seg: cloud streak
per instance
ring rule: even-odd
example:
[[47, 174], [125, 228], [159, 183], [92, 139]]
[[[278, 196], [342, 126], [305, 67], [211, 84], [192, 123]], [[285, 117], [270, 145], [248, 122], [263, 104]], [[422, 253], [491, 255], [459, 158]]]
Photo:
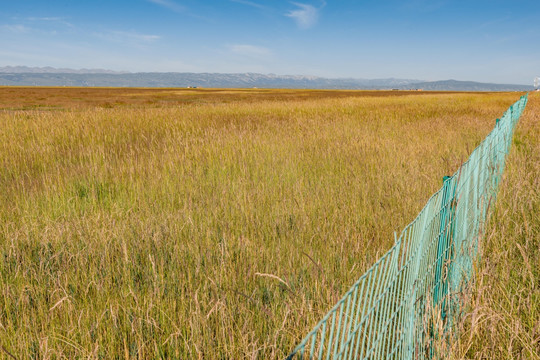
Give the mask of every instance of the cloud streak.
[[241, 4], [262, 10], [268, 10], [268, 7], [265, 6], [254, 2], [253, 1], [243, 0], [231, 0], [229, 1]]
[[60, 22], [64, 20], [64, 18], [60, 17], [28, 17], [27, 20], [32, 21], [43, 21], [56, 22]]
[[21, 34], [25, 33], [29, 33], [32, 29], [31, 28], [21, 24], [10, 24], [12, 25], [7, 24], [5, 25], [0, 26], [0, 29], [13, 33]]
[[160, 39], [162, 37], [158, 35], [142, 34], [134, 32], [122, 31], [111, 31], [104, 33], [95, 33], [95, 35], [106, 40], [114, 42], [125, 43], [150, 43]]
[[231, 45], [227, 48], [234, 54], [254, 58], [263, 58], [272, 55], [272, 53], [270, 49], [264, 47], [252, 45], [244, 44], [237, 44], [235, 45]]
[[185, 7], [174, 2], [170, 0], [146, 0], [148, 1], [178, 13], [183, 13], [186, 11], [186, 7]]
[[33, 24], [37, 23], [41, 26], [42, 26], [46, 24], [57, 25], [62, 25], [69, 28], [74, 28], [75, 26], [71, 23], [66, 20], [66, 18], [62, 17], [27, 17], [26, 20], [33, 23]]
[[286, 13], [285, 16], [292, 18], [300, 29], [308, 29], [314, 26], [318, 22], [320, 9], [326, 4], [324, 2], [321, 8], [314, 7], [313, 5], [293, 2], [293, 3], [297, 8]]

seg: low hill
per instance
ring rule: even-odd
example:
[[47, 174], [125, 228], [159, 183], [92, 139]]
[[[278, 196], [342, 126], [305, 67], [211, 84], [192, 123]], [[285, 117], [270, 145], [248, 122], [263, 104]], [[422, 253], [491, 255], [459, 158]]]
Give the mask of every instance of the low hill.
[[407, 89], [412, 88], [435, 91], [530, 91], [534, 87], [525, 85], [505, 84], [484, 83], [469, 81], [447, 80], [442, 81], [422, 82], [414, 83], [398, 87], [401, 89]]

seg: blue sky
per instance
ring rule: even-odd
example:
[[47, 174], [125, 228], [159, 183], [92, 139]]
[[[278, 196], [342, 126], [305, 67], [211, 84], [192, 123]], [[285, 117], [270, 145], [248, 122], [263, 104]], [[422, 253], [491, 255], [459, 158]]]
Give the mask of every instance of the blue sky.
[[231, 0], [208, 1], [186, 0], [89, 0], [0, 0], [0, 66], [15, 65], [79, 68], [97, 68], [131, 71], [222, 72], [250, 72], [310, 75], [332, 77], [377, 78], [393, 77], [428, 80], [450, 79], [530, 84], [535, 76], [540, 76], [540, 0], [513, 1], [485, 0], [411, 0], [395, 1], [373, 0], [301, 0], [297, 1]]

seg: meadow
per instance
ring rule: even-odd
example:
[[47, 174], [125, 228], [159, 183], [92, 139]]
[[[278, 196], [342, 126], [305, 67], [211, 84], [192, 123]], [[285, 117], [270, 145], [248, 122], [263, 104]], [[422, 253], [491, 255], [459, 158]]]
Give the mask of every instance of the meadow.
[[[26, 88], [0, 87], [0, 353], [7, 357], [51, 359], [97, 358], [258, 359], [283, 358], [369, 266], [394, 243], [394, 234], [408, 224], [441, 185], [443, 176], [452, 174], [493, 127], [496, 119], [522, 94], [516, 93], [447, 93], [391, 91], [363, 91], [170, 89]], [[536, 354], [540, 335], [538, 283], [538, 199], [539, 157], [538, 119], [540, 96], [533, 94], [518, 130], [507, 176], [486, 239], [477, 292], [470, 296], [479, 318], [472, 315], [461, 325], [466, 336], [452, 350], [456, 357], [473, 357], [477, 354]], [[482, 347], [485, 339], [496, 333], [502, 340], [492, 343], [492, 353]], [[510, 348], [502, 343], [506, 335], [519, 331]], [[511, 304], [511, 310], [503, 323], [496, 322]], [[505, 297], [515, 298], [517, 292], [522, 300], [506, 304]], [[499, 275], [513, 267], [508, 278]]]
[[474, 286], [470, 294], [465, 294], [465, 302], [471, 304], [459, 328], [462, 337], [448, 349], [452, 359], [540, 359], [540, 215], [540, 142], [540, 92], [529, 94], [529, 102], [515, 133], [512, 148], [508, 159], [504, 177], [493, 213], [484, 236], [481, 240], [481, 252]]

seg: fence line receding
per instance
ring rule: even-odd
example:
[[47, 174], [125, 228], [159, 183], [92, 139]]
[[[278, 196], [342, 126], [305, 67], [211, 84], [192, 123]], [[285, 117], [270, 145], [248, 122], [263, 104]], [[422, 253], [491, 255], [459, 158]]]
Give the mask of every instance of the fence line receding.
[[482, 233], [489, 210], [495, 199], [515, 127], [528, 100], [525, 94], [505, 112], [501, 119], [497, 119], [494, 128], [453, 176], [445, 177], [442, 188], [433, 195], [413, 222], [406, 226], [392, 248], [377, 261], [345, 294], [293, 351], [288, 358], [311, 359], [427, 359], [440, 357], [440, 340], [449, 335], [463, 308], [462, 303], [462, 291], [473, 275], [473, 267], [477, 257], [478, 240]]

